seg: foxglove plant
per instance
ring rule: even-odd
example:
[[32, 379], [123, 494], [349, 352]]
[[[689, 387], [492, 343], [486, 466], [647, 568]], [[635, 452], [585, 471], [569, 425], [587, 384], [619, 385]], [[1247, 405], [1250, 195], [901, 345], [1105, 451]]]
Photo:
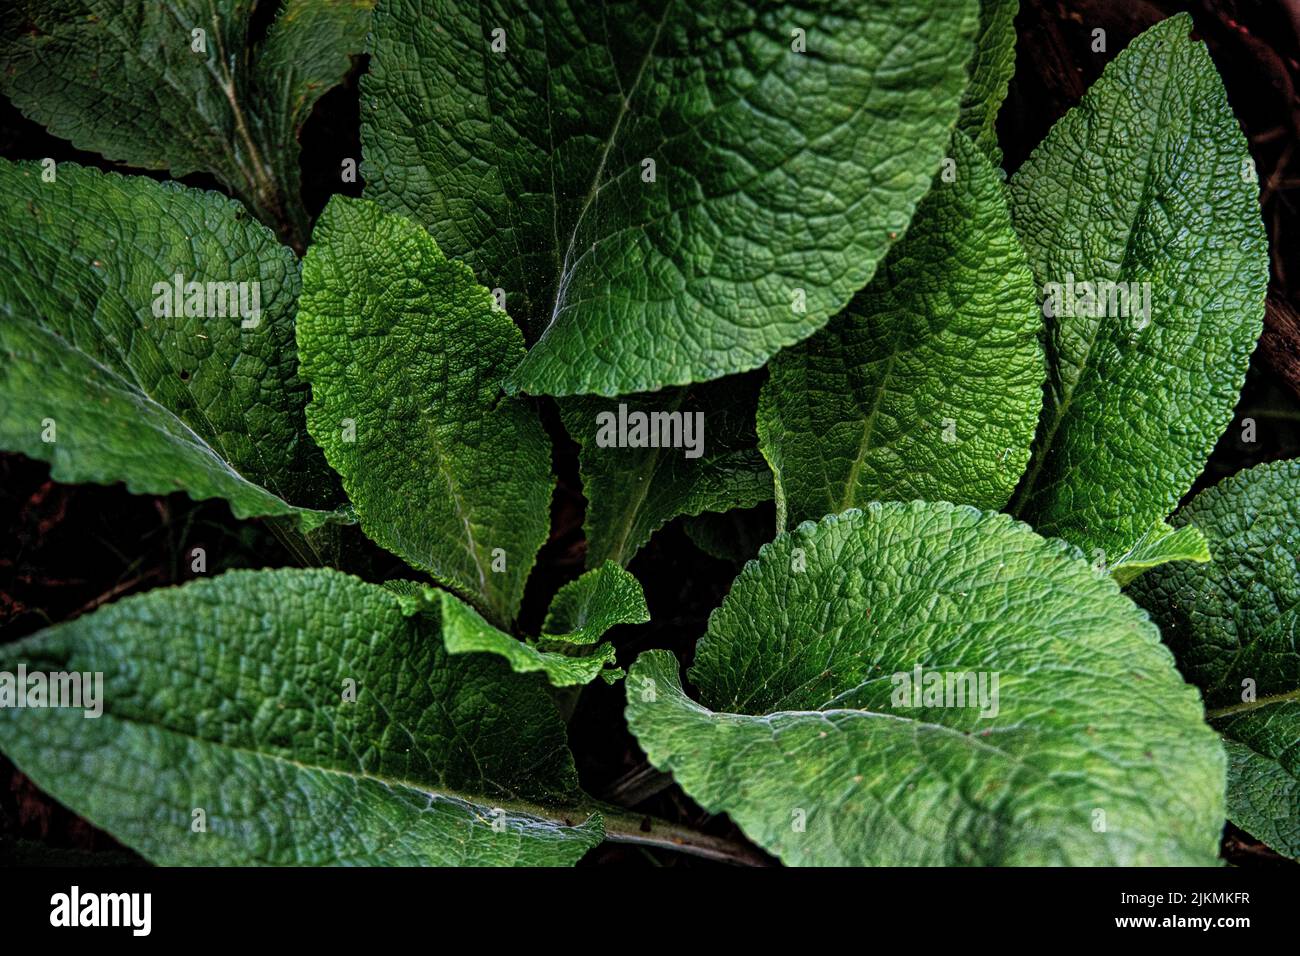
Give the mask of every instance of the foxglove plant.
[[[1293, 642], [1300, 591], [1300, 474], [1292, 461], [1252, 468], [1179, 507], [1231, 417], [1260, 328], [1269, 267], [1253, 166], [1218, 74], [1184, 14], [1156, 24], [1124, 50], [1008, 181], [994, 124], [1014, 66], [1014, 1], [823, 0], [761, 9], [740, 1], [621, 3], [288, 0], [261, 38], [246, 2], [88, 0], [76, 14], [25, 0], [5, 20], [0, 85], [20, 109], [78, 147], [139, 169], [210, 173], [231, 195], [66, 164], [0, 161], [0, 447], [48, 462], [53, 479], [226, 500], [236, 518], [266, 521], [304, 566], [231, 572], [130, 597], [0, 648], [0, 749], [42, 789], [157, 864], [571, 864], [607, 838], [737, 860], [759, 855], [584, 794], [567, 741], [574, 699], [596, 679], [624, 685], [627, 724], [648, 759], [708, 811], [727, 814], [755, 846], [789, 864], [1214, 864], [1225, 817], [1289, 856], [1300, 856], [1300, 660]], [[660, 528], [684, 518], [695, 540], [737, 544], [718, 516], [771, 502], [777, 515], [697, 644], [687, 686], [669, 649], [622, 660], [610, 630], [650, 620], [642, 585], [627, 566]], [[312, 106], [360, 53], [364, 197], [333, 196], [313, 224], [300, 202], [296, 138]], [[557, 590], [540, 629], [519, 623], [524, 592], [549, 534], [560, 430], [575, 442], [586, 506], [586, 572]], [[398, 579], [368, 580], [336, 568], [341, 527], [352, 524], [409, 567]], [[70, 705], [65, 691], [98, 674], [101, 715]]]

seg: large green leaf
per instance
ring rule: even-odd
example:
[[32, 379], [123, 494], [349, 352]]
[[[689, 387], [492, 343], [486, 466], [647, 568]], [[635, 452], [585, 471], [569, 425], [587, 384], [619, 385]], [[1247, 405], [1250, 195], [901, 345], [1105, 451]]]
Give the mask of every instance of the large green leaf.
[[1214, 561], [1201, 566], [1175, 565], [1152, 570], [1132, 587], [1133, 598], [1150, 610], [1185, 675], [1204, 690], [1212, 724], [1224, 734], [1229, 758], [1228, 814], [1232, 821], [1279, 851], [1300, 859], [1300, 624], [1300, 461], [1283, 461], [1251, 468], [1198, 495], [1172, 519], [1179, 528], [1194, 525], [1206, 536]]
[[564, 586], [555, 597], [538, 640], [520, 640], [488, 623], [479, 613], [448, 592], [439, 592], [444, 643], [450, 653], [486, 652], [503, 656], [517, 673], [543, 672], [552, 685], [559, 687], [586, 684], [599, 675], [610, 683], [622, 676], [622, 671], [614, 667], [616, 648], [600, 641], [608, 629], [620, 624], [644, 623], [650, 619], [639, 581], [621, 567], [608, 562]]
[[42, 790], [159, 864], [473, 864], [571, 864], [601, 838], [600, 819], [575, 808], [581, 798], [563, 726], [542, 685], [486, 657], [448, 657], [429, 615], [406, 616], [396, 595], [333, 570], [244, 571], [133, 597], [0, 649], [0, 670], [102, 673], [102, 717], [86, 720], [81, 709], [0, 708], [0, 747]]
[[962, 99], [957, 128], [967, 134], [994, 165], [1000, 165], [1002, 156], [997, 137], [996, 120], [1015, 68], [1016, 29], [1013, 23], [1019, 8], [1019, 0], [980, 0], [980, 18], [974, 58], [970, 68], [971, 78]]
[[[791, 864], [1213, 864], [1223, 817], [1224, 755], [1215, 734], [1203, 723], [1199, 693], [1182, 682], [1148, 618], [1063, 542], [1044, 540], [1008, 517], [944, 503], [880, 504], [811, 522], [769, 544], [740, 574], [697, 648], [690, 679], [702, 702], [685, 696], [674, 657], [664, 650], [644, 653], [627, 675], [629, 725], [652, 762], [710, 812], [726, 812], [753, 840]], [[951, 689], [964, 673], [987, 698], [910, 699], [900, 683], [919, 669], [924, 689], [938, 674]]]
[[588, 567], [596, 567], [608, 560], [626, 566], [657, 530], [675, 517], [753, 506], [772, 497], [772, 474], [757, 449], [754, 428], [755, 385], [747, 376], [697, 386], [629, 396], [614, 400], [592, 397], [573, 398], [560, 401], [561, 416], [568, 432], [580, 444], [580, 472], [588, 504], [585, 521]]
[[[1191, 19], [1181, 14], [1149, 28], [1112, 62], [1077, 107], [1062, 118], [1011, 181], [1012, 214], [1047, 302], [1048, 388], [1032, 461], [1012, 508], [1044, 535], [1061, 536], [1111, 565], [1160, 524], [1190, 487], [1231, 415], [1261, 326], [1268, 271], [1267, 247], [1248, 148], [1204, 44], [1190, 39]], [[1127, 304], [1116, 287], [1102, 288], [1099, 283], [1123, 283]]]
[[538, 393], [617, 395], [694, 382], [760, 366], [777, 350], [818, 330], [869, 279], [894, 238], [903, 233], [946, 148], [963, 90], [977, 23], [975, 2], [808, 0], [799, 4], [759, 5], [746, 1], [619, 0], [598, 4], [556, 0], [390, 0], [377, 8], [362, 99], [367, 195], [429, 227], [447, 254], [470, 262], [482, 283], [507, 292], [509, 310], [540, 338], [506, 387]]
[[377, 542], [475, 603], [499, 624], [509, 625], [517, 612], [527, 575], [549, 530], [549, 505], [554, 482], [550, 472], [550, 442], [534, 410], [522, 400], [502, 398], [499, 382], [524, 353], [522, 335], [464, 264], [446, 258], [425, 229], [368, 201], [335, 196], [319, 218], [303, 268], [304, 287], [296, 334], [304, 374], [313, 386], [307, 414], [309, 430], [341, 477], [365, 531]]
[[[361, 52], [374, 0], [287, 0], [262, 45], [249, 50], [249, 28], [255, 3], [250, 0], [14, 0], [0, 19], [0, 88], [26, 114], [76, 146], [134, 166], [168, 170], [175, 176], [209, 171], [236, 194], [264, 221], [300, 245], [308, 224], [299, 193], [298, 133], [319, 96], [347, 76], [351, 55]], [[196, 50], [195, 30], [203, 31], [202, 50]]]
[[1042, 399], [1043, 364], [1034, 282], [1008, 214], [1002, 181], [969, 139], [957, 132], [952, 142], [954, 181], [940, 178], [920, 206], [906, 238], [894, 247], [871, 283], [825, 329], [773, 358], [758, 410], [759, 441], [776, 477], [777, 521], [784, 528], [874, 500], [945, 500], [996, 509], [1006, 504], [1026, 466]]
[[[123, 483], [133, 492], [158, 495], [182, 490], [195, 499], [225, 497], [237, 517], [287, 515], [310, 529], [330, 516], [311, 508], [329, 505], [335, 487], [323, 460], [303, 431], [307, 386], [298, 378], [293, 340], [293, 315], [299, 287], [298, 262], [240, 204], [213, 193], [63, 164], [48, 183], [40, 165], [0, 162], [0, 447], [47, 461], [56, 481]], [[196, 315], [172, 308], [176, 275], [206, 287]], [[208, 298], [211, 283], [244, 283], [233, 295]], [[261, 312], [252, 312], [254, 290]]]

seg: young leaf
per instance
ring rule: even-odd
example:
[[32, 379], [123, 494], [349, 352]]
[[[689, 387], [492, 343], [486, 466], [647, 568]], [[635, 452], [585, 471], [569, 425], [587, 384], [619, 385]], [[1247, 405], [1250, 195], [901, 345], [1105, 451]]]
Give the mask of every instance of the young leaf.
[[[608, 562], [562, 587], [552, 602], [541, 636], [535, 641], [522, 641], [489, 624], [480, 614], [448, 592], [439, 593], [444, 644], [450, 653], [488, 652], [503, 656], [517, 673], [541, 671], [555, 687], [586, 684], [599, 675], [611, 683], [624, 673], [613, 666], [617, 651], [611, 643], [599, 643], [605, 632], [616, 625], [649, 621], [649, 615], [641, 585], [632, 575], [617, 565]], [[434, 598], [430, 593], [423, 600]]]
[[0, 447], [49, 462], [54, 479], [64, 482], [123, 483], [136, 494], [186, 493], [196, 500], [224, 497], [237, 517], [285, 515], [307, 531], [331, 517], [328, 512], [298, 505], [328, 506], [335, 491], [325, 462], [303, 433], [307, 386], [297, 377], [292, 324], [299, 283], [297, 261], [238, 203], [212, 193], [64, 164], [52, 169], [52, 182], [38, 164], [0, 161], [0, 413]]
[[997, 140], [996, 123], [1000, 108], [1006, 96], [1015, 65], [1016, 32], [1014, 23], [1019, 7], [1019, 0], [980, 0], [979, 32], [975, 43], [975, 56], [970, 68], [971, 78], [962, 99], [957, 128], [969, 137], [994, 166], [1000, 165], [1003, 156]]
[[508, 294], [508, 308], [539, 339], [506, 386], [535, 393], [618, 395], [695, 382], [761, 366], [774, 352], [818, 330], [871, 276], [893, 239], [902, 234], [943, 155], [956, 117], [978, 19], [974, 1], [949, 2], [814, 0], [794, 8], [727, 0], [703, 4], [660, 0], [595, 4], [500, 0], [471, 7], [440, 0], [393, 0], [374, 16], [370, 72], [361, 82], [366, 195], [428, 227], [448, 254], [470, 263], [481, 281]]
[[774, 357], [760, 400], [757, 424], [761, 447], [775, 474], [778, 528], [784, 528], [874, 500], [907, 499], [948, 500], [996, 509], [1006, 504], [1024, 470], [1042, 402], [1043, 362], [1033, 279], [1009, 217], [1001, 180], [968, 138], [956, 132], [952, 144], [954, 182], [941, 175], [920, 206], [907, 236], [892, 250], [874, 279], [823, 331]]
[[1190, 40], [1191, 19], [1180, 14], [1148, 29], [1114, 60], [1079, 105], [1062, 118], [1011, 181], [1012, 213], [1046, 300], [1049, 381], [1031, 466], [1011, 508], [1044, 535], [1060, 536], [1111, 564], [1168, 515], [1191, 485], [1232, 414], [1261, 325], [1269, 265], [1253, 165], [1222, 85], [1202, 42]]
[[727, 812], [752, 840], [791, 864], [874, 865], [1213, 864], [1223, 817], [1224, 759], [1220, 743], [1202, 720], [1199, 694], [1181, 680], [1149, 619], [1063, 542], [1045, 540], [1006, 516], [943, 503], [871, 504], [781, 535], [742, 571], [698, 646], [690, 677], [702, 703], [686, 698], [672, 653], [655, 649], [642, 655], [627, 675], [628, 723], [653, 765], [670, 773], [709, 812]]
[[1212, 725], [1224, 735], [1229, 759], [1228, 818], [1281, 853], [1300, 859], [1300, 649], [1295, 638], [1300, 631], [1300, 461], [1282, 461], [1250, 468], [1201, 493], [1175, 515], [1173, 523], [1183, 529], [1194, 523], [1207, 539], [1215, 560], [1210, 564], [1164, 566], [1148, 573], [1131, 588], [1132, 597], [1150, 610], [1186, 677], [1203, 688]]
[[396, 595], [334, 570], [244, 571], [130, 598], [0, 649], [0, 669], [51, 672], [102, 673], [102, 716], [92, 720], [69, 708], [0, 708], [0, 747], [40, 788], [153, 861], [165, 865], [392, 865], [570, 865], [601, 838], [601, 819], [576, 808], [581, 797], [563, 726], [542, 686], [485, 657], [448, 657], [430, 616], [406, 616]]
[[555, 687], [587, 684], [615, 661], [616, 652], [613, 644], [601, 644], [581, 656], [569, 654], [561, 650], [545, 650], [534, 642], [522, 641], [488, 623], [478, 612], [448, 592], [441, 592], [441, 613], [443, 625], [443, 639], [448, 652], [455, 654], [485, 652], [503, 657], [514, 671], [521, 673], [541, 671]]
[[606, 562], [561, 587], [551, 602], [543, 627], [543, 639], [575, 645], [593, 645], [612, 627], [622, 624], [647, 623], [650, 619], [642, 587], [634, 576], [613, 562]]
[[589, 396], [560, 401], [561, 417], [570, 436], [580, 444], [580, 471], [588, 504], [584, 529], [587, 539], [587, 566], [594, 568], [609, 560], [626, 566], [653, 533], [675, 517], [756, 505], [772, 497], [772, 475], [755, 446], [753, 389], [746, 377], [612, 400]]
[[169, 170], [176, 178], [200, 171], [214, 174], [264, 221], [301, 247], [308, 227], [300, 196], [297, 136], [318, 97], [347, 76], [351, 55], [361, 52], [374, 0], [288, 0], [260, 48], [250, 51], [248, 32], [254, 4], [245, 0], [73, 0], [15, 0], [0, 21], [0, 88], [25, 114], [78, 147], [133, 166]]
[[1122, 588], [1148, 569], [1171, 562], [1188, 561], [1203, 563], [1212, 559], [1206, 541], [1199, 529], [1189, 526], [1173, 529], [1166, 522], [1160, 521], [1137, 541], [1127, 552], [1111, 564], [1107, 569]]
[[469, 599], [499, 624], [510, 625], [518, 609], [528, 573], [549, 530], [549, 504], [555, 481], [550, 472], [550, 442], [534, 410], [521, 400], [501, 398], [500, 381], [523, 354], [522, 335], [464, 264], [447, 259], [424, 229], [369, 202], [335, 196], [320, 216], [303, 269], [304, 289], [296, 327], [304, 376], [312, 383], [312, 401], [307, 410], [307, 427], [339, 474], [365, 530], [375, 541]]

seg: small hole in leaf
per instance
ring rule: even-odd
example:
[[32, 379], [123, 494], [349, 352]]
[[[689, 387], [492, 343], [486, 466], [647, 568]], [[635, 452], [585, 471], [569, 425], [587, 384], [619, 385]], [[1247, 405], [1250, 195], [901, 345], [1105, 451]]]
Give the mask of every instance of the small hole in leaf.
[[179, 374], [181, 381], [188, 381], [190, 378], [190, 373], [186, 370], [181, 370]]

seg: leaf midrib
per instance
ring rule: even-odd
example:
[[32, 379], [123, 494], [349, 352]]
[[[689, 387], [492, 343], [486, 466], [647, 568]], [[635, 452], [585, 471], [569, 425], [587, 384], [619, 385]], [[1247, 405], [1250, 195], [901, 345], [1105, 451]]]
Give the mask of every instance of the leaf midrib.
[[[1067, 388], [1062, 388], [1059, 401], [1053, 411], [1052, 419], [1045, 430], [1042, 441], [1037, 443], [1039, 452], [1030, 470], [1025, 476], [1008, 511], [1018, 516], [1022, 514], [1032, 496], [1046, 461], [1050, 455], [1055, 438], [1071, 407], [1080, 384], [1090, 370], [1090, 359], [1104, 323], [1098, 319], [1078, 365], [1079, 371]], [[1166, 125], [1164, 121], [1172, 71], [1165, 71], [1156, 113], [1156, 133], [1147, 152], [1141, 190], [1125, 241], [1124, 251], [1115, 273], [1116, 278], [1124, 276], [1133, 251], [1133, 240], [1142, 211], [1146, 207], [1150, 191], [1153, 164], [1158, 146], [1165, 136]]]
[[[626, 511], [626, 517], [608, 559], [614, 560], [621, 566], [626, 565], [623, 556], [632, 530], [649, 494], [653, 474], [657, 471], [659, 463], [664, 452], [664, 448], [654, 448], [651, 454], [646, 455], [643, 464], [632, 473], [636, 481], [636, 491]], [[669, 410], [675, 412], [680, 410], [685, 398], [685, 390], [679, 390]]]
[[[337, 767], [308, 762], [282, 754], [265, 752], [247, 746], [215, 741], [159, 723], [134, 718], [108, 711], [104, 716], [120, 723], [152, 729], [202, 745], [276, 761], [303, 771], [317, 771], [349, 779], [373, 781], [391, 789], [404, 788], [424, 795], [432, 800], [439, 798], [472, 806], [503, 809], [566, 827], [578, 826], [567, 821], [561, 808], [544, 806], [515, 798], [494, 799], [485, 795], [476, 795], [445, 787], [433, 787], [399, 778], [389, 777], [367, 771], [356, 773]], [[574, 804], [575, 813], [593, 813], [594, 809]]]
[[213, 462], [244, 486], [280, 501], [287, 509], [286, 514], [298, 509], [267, 489], [243, 476], [228, 459], [210, 444], [179, 416], [161, 403], [137, 384], [129, 380], [120, 372], [101, 362], [92, 354], [79, 348], [41, 323], [33, 323], [33, 327], [56, 342], [59, 346], [84, 358], [111, 379], [107, 384], [116, 386], [124, 395], [141, 400], [176, 423], [193, 439], [191, 446], [206, 451]]
[[[670, 11], [676, 6], [676, 0], [667, 0], [650, 41], [645, 50], [632, 83], [623, 95], [619, 111], [607, 136], [582, 206], [571, 227], [568, 244], [562, 260], [558, 261], [557, 273], [552, 284], [553, 300], [550, 318], [539, 339], [545, 336], [558, 317], [568, 284], [572, 277], [571, 264], [577, 236], [587, 212], [599, 191], [600, 183], [608, 158], [633, 98], [637, 93], [648, 65], [652, 62], [655, 49], [661, 36]], [[553, 208], [558, 210], [560, 197], [552, 195]], [[617, 81], [617, 66], [611, 62], [611, 66]], [[553, 130], [548, 131], [553, 141]], [[550, 72], [548, 59], [548, 85]]]

